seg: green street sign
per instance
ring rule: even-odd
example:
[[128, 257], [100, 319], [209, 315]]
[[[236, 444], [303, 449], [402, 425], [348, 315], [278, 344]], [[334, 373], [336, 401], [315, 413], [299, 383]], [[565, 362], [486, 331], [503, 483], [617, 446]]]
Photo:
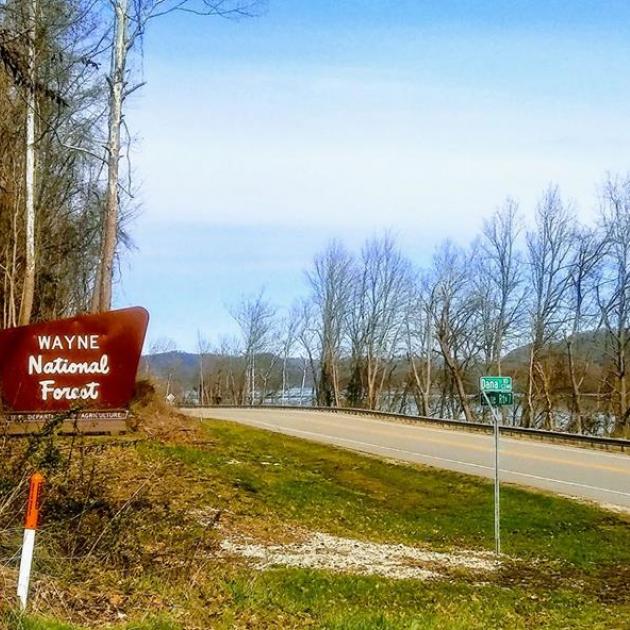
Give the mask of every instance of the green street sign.
[[487, 392], [512, 392], [512, 377], [494, 376], [485, 376], [480, 378], [480, 390]]
[[488, 400], [493, 407], [513, 405], [513, 392], [508, 392], [486, 391], [480, 394], [480, 401], [482, 406], [488, 406]]

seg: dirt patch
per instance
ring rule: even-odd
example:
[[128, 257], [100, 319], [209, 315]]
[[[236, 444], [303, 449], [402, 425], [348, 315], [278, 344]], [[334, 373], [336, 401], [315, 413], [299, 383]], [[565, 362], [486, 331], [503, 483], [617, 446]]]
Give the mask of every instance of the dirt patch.
[[621, 603], [627, 604], [630, 603], [630, 566], [624, 564], [609, 568], [601, 572], [594, 584], [594, 591], [600, 601], [610, 604]]
[[303, 541], [286, 544], [265, 544], [259, 541], [225, 538], [221, 544], [222, 553], [227, 556], [239, 556], [248, 560], [253, 567], [263, 570], [276, 566], [283, 566], [322, 569], [366, 575], [376, 575], [396, 579], [428, 579], [446, 577], [456, 572], [471, 573], [479, 576], [496, 571], [498, 565], [491, 553], [467, 551], [449, 553], [432, 551], [400, 544], [383, 544], [338, 537], [317, 532], [311, 534]]

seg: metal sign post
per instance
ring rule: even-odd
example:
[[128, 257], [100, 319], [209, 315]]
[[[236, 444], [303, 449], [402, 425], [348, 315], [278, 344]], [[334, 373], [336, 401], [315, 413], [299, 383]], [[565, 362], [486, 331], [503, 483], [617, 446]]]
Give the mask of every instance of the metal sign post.
[[490, 409], [494, 420], [494, 452], [495, 456], [494, 469], [494, 517], [495, 539], [495, 553], [498, 558], [501, 552], [500, 527], [500, 490], [499, 467], [499, 417], [495, 406], [509, 405], [513, 403], [512, 392], [512, 378], [499, 376], [480, 377], [481, 402], [486, 404]]
[[494, 519], [495, 541], [495, 553], [498, 558], [501, 552], [500, 531], [500, 490], [499, 467], [499, 419], [495, 409], [491, 403], [485, 390], [481, 391], [485, 399], [487, 404], [490, 408], [494, 421], [494, 452], [495, 456], [494, 469]]

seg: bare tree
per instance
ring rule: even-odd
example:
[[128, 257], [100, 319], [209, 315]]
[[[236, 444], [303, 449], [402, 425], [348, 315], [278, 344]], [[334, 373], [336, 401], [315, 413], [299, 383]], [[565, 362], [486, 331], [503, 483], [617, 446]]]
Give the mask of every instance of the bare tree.
[[[580, 336], [584, 331], [597, 325], [598, 315], [596, 292], [599, 280], [602, 257], [607, 243], [597, 231], [581, 226], [576, 226], [569, 270], [569, 282], [565, 298], [569, 322], [569, 326], [564, 335], [566, 348], [569, 376], [571, 387], [571, 411], [572, 415], [570, 429], [579, 433], [584, 433], [584, 415], [582, 407], [582, 386], [588, 365], [588, 356], [576, 357], [575, 347], [580, 341]], [[586, 350], [581, 350], [583, 356]]]
[[524, 298], [522, 263], [517, 247], [520, 226], [518, 205], [513, 199], [507, 199], [503, 206], [488, 220], [484, 223], [476, 258], [476, 274], [475, 281], [480, 299], [482, 334], [482, 348], [486, 369], [501, 374], [501, 360], [507, 342], [512, 341], [519, 328]]
[[445, 241], [435, 253], [430, 282], [431, 286], [431, 295], [432, 315], [436, 338], [444, 361], [452, 379], [462, 410], [467, 421], [474, 421], [474, 416], [466, 389], [465, 380], [466, 369], [475, 358], [479, 344], [478, 311], [478, 297], [472, 286], [470, 279], [470, 255], [449, 241]]
[[[87, 191], [89, 184], [84, 178], [90, 167], [90, 160], [78, 160], [60, 138], [71, 130], [81, 144], [88, 143], [98, 135], [97, 129], [70, 123], [70, 119], [81, 109], [85, 120], [93, 119], [87, 107], [89, 98], [98, 100], [99, 92], [89, 54], [94, 36], [88, 15], [90, 10], [81, 0], [71, 3], [64, 0], [30, 0], [0, 4], [0, 117], [4, 118], [0, 138], [0, 180], [6, 184], [0, 187], [0, 269], [4, 274], [5, 325], [25, 324], [36, 318], [70, 312], [81, 291], [71, 286], [74, 279], [63, 271], [80, 271], [81, 276], [91, 260], [88, 230], [81, 235], [71, 232], [89, 211], [77, 202]], [[9, 226], [2, 216], [11, 204]], [[8, 90], [4, 80], [9, 77], [12, 85]], [[12, 140], [19, 135], [19, 150]]]
[[268, 350], [274, 325], [275, 309], [266, 299], [262, 290], [257, 295], [243, 298], [238, 305], [231, 309], [231, 314], [239, 326], [241, 333], [244, 355], [246, 362], [247, 385], [248, 399], [250, 405], [254, 405], [256, 388], [256, 356]]
[[[300, 405], [303, 404], [307, 372], [309, 369], [313, 380], [313, 385], [315, 392], [320, 391], [318, 376], [319, 372], [316, 355], [318, 346], [319, 336], [316, 329], [315, 310], [312, 300], [304, 299], [297, 302], [297, 307], [299, 310], [299, 323], [297, 339], [304, 353], [303, 362], [302, 379], [300, 393]], [[311, 395], [311, 399], [315, 398]]]
[[607, 242], [605, 270], [598, 296], [604, 327], [607, 334], [613, 373], [613, 406], [616, 418], [615, 434], [628, 435], [630, 431], [630, 394], [628, 390], [627, 365], [630, 340], [630, 176], [624, 177], [609, 177], [603, 188], [603, 202], [600, 215], [600, 221]]
[[432, 294], [429, 277], [425, 274], [413, 284], [413, 291], [405, 321], [405, 338], [407, 357], [409, 363], [412, 388], [417, 410], [421, 416], [432, 416], [431, 395], [433, 383], [434, 345], [435, 334], [434, 330]]
[[352, 258], [340, 242], [332, 241], [323, 253], [316, 255], [312, 269], [306, 273], [311, 290], [311, 297], [313, 308], [313, 328], [316, 332], [318, 344], [318, 365], [319, 377], [316, 382], [317, 398], [318, 404], [328, 406], [339, 406], [341, 399], [339, 376], [339, 361], [345, 333], [345, 325], [352, 285]]
[[279, 326], [282, 351], [282, 365], [281, 400], [283, 405], [287, 404], [288, 369], [288, 362], [291, 353], [296, 345], [302, 323], [302, 311], [299, 303], [295, 303], [291, 308], [287, 316], [281, 321]]
[[244, 404], [246, 394], [246, 385], [245, 370], [243, 370], [242, 348], [239, 339], [222, 336], [215, 351], [218, 357], [216, 371], [212, 388], [212, 398], [213, 404], [220, 404], [226, 399], [234, 404]]
[[527, 233], [530, 299], [529, 304], [530, 344], [527, 395], [522, 421], [526, 428], [536, 421], [537, 404], [536, 399], [538, 395], [542, 396], [544, 403], [544, 427], [549, 428], [553, 427], [552, 416], [553, 404], [550, 390], [549, 373], [543, 364], [542, 355], [545, 347], [552, 339], [557, 339], [566, 321], [566, 313], [563, 308], [565, 296], [570, 283], [571, 256], [574, 218], [562, 200], [558, 188], [551, 185], [545, 192], [536, 210], [536, 226], [534, 230]]
[[28, 84], [26, 92], [26, 122], [25, 145], [25, 230], [26, 244], [25, 249], [26, 259], [20, 315], [19, 321], [20, 325], [27, 325], [30, 321], [32, 311], [35, 286], [35, 270], [36, 260], [35, 237], [35, 132], [36, 100], [34, 87], [36, 82], [35, 71], [35, 52], [37, 0], [27, 0], [26, 34], [27, 44], [27, 66]]
[[199, 404], [202, 406], [208, 402], [208, 398], [206, 390], [205, 376], [206, 368], [206, 357], [210, 351], [211, 346], [209, 342], [202, 334], [199, 329], [197, 332], [197, 347], [199, 359], [199, 383], [198, 387], [199, 393]]
[[152, 367], [151, 362], [156, 355], [175, 352], [177, 348], [176, 342], [172, 339], [168, 337], [160, 337], [153, 340], [148, 344], [148, 355], [145, 359], [146, 372], [149, 377], [152, 373]]
[[398, 249], [393, 238], [387, 234], [382, 237], [370, 239], [363, 246], [360, 258], [354, 272], [352, 300], [348, 313], [350, 334], [352, 345], [352, 372], [349, 387], [349, 400], [352, 405], [365, 403], [369, 409], [378, 409], [385, 378], [400, 353], [405, 317], [410, 299], [412, 280], [411, 265]]
[[118, 242], [120, 179], [119, 169], [121, 156], [121, 130], [124, 124], [123, 107], [128, 96], [141, 87], [143, 83], [130, 84], [128, 57], [130, 53], [142, 39], [150, 20], [174, 13], [181, 12], [202, 16], [238, 17], [250, 15], [258, 3], [254, 0], [235, 0], [231, 2], [227, 0], [134, 0], [130, 3], [126, 0], [110, 0], [113, 13], [113, 35], [109, 77], [108, 137], [106, 147], [107, 185], [102, 227], [100, 260], [91, 309], [96, 312], [107, 310], [111, 307], [112, 287], [115, 255]]
[[181, 364], [179, 357], [177, 355], [177, 345], [175, 341], [168, 337], [160, 337], [149, 343], [149, 357], [145, 358], [148, 373], [152, 376], [153, 368], [151, 364], [155, 359], [156, 355], [169, 355], [165, 366], [166, 370], [166, 379], [164, 395], [166, 398], [172, 393], [174, 378]]

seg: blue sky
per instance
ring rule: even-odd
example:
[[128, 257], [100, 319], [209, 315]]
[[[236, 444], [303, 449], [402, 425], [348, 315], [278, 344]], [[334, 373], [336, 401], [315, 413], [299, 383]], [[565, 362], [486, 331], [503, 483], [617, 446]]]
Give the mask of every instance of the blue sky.
[[517, 198], [525, 215], [531, 217], [537, 197], [549, 182], [558, 183], [584, 221], [593, 219], [597, 186], [607, 171], [629, 170], [630, 118], [630, 3], [598, 1], [466, 1], [270, 0], [260, 17], [237, 21], [176, 15], [152, 23], [146, 34], [143, 59], [136, 57], [136, 73], [148, 83], [129, 105], [128, 120], [138, 139], [132, 158], [142, 211], [131, 227], [138, 249], [124, 256], [117, 305], [143, 304], [152, 314], [149, 338], [171, 336], [182, 349], [193, 350], [198, 328], [210, 339], [236, 330], [225, 307], [264, 285], [269, 297], [281, 307], [304, 291], [303, 272], [318, 249], [334, 236], [357, 248], [364, 238], [385, 229], [392, 230], [409, 256], [420, 265], [429, 260], [434, 245], [448, 236], [465, 243], [507, 195]]

